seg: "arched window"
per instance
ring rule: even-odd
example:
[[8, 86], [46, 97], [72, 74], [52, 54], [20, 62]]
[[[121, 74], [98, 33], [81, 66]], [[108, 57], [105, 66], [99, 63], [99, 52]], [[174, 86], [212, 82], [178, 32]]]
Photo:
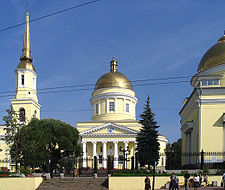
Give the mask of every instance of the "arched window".
[[19, 113], [19, 118], [20, 122], [25, 122], [25, 109], [24, 108], [20, 108]]
[[34, 114], [34, 118], [37, 118], [37, 111], [35, 109]]
[[21, 84], [24, 85], [24, 74], [22, 74], [21, 77]]

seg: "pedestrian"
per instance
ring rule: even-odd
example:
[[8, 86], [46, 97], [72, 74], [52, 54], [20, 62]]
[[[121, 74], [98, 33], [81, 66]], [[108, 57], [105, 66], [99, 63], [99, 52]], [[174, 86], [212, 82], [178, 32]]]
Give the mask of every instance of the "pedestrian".
[[200, 187], [199, 179], [199, 175], [195, 174], [193, 178], [194, 182], [194, 189], [198, 189], [196, 188]]
[[222, 179], [224, 190], [225, 188], [225, 172], [222, 177]]
[[184, 176], [185, 186], [185, 190], [189, 190], [189, 183], [188, 185], [189, 181], [190, 175], [188, 171], [186, 171]]
[[174, 190], [174, 182], [175, 176], [174, 172], [173, 172], [170, 177], [170, 181], [169, 190]]
[[208, 185], [208, 175], [206, 173], [204, 176], [204, 181], [206, 185], [207, 187]]
[[144, 181], [145, 183], [145, 190], [151, 190], [150, 180], [148, 176], [147, 175]]
[[174, 182], [174, 190], [179, 190], [179, 179], [176, 175], [175, 177]]

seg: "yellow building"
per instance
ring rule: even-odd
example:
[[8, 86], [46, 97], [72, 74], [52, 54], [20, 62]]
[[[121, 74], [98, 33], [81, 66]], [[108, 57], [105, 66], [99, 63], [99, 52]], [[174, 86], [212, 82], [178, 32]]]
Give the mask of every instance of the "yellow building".
[[[107, 159], [110, 157], [113, 162], [113, 167], [116, 169], [123, 169], [123, 161], [124, 155], [127, 155], [129, 161], [135, 155], [136, 140], [136, 136], [142, 125], [136, 120], [136, 105], [138, 101], [133, 90], [130, 80], [123, 74], [117, 71], [117, 62], [113, 56], [113, 59], [110, 63], [110, 71], [100, 77], [96, 84], [90, 100], [92, 107], [92, 120], [90, 121], [77, 123], [77, 129], [79, 130], [83, 147], [83, 167], [92, 167], [92, 160], [95, 155], [98, 159], [98, 168], [107, 168]], [[160, 152], [161, 154], [158, 167], [165, 167], [165, 156], [164, 151], [168, 140], [163, 136], [159, 134]], [[124, 164], [126, 168], [131, 168], [131, 160]]]
[[[26, 15], [26, 19], [24, 37], [23, 43], [22, 54], [20, 61], [15, 71], [16, 75], [16, 91], [15, 95], [13, 99], [11, 99], [11, 104], [13, 108], [18, 114], [19, 118], [18, 119], [20, 123], [24, 124], [28, 123], [31, 119], [33, 117], [40, 119], [40, 105], [38, 102], [36, 87], [36, 83], [37, 75], [36, 71], [33, 65], [33, 61], [30, 54], [31, 50], [30, 49], [30, 43], [29, 20], [29, 15], [27, 11]], [[5, 129], [4, 131], [5, 126], [0, 126], [0, 167], [6, 167], [10, 170], [10, 158], [9, 149], [8, 145], [4, 142], [5, 133]]]
[[[225, 152], [225, 132], [224, 128], [225, 118], [225, 35], [218, 40], [218, 42], [209, 49], [202, 58], [199, 64], [197, 72], [191, 79], [191, 84], [193, 87], [193, 91], [189, 98], [185, 98], [184, 105], [180, 112], [181, 120], [182, 144], [182, 153], [188, 153], [199, 152], [203, 150], [205, 152]], [[193, 156], [183, 157], [182, 161], [182, 165], [195, 163], [200, 161], [200, 157], [189, 154]], [[213, 154], [204, 161], [206, 162], [222, 162], [223, 160], [221, 156], [217, 154], [213, 155]]]

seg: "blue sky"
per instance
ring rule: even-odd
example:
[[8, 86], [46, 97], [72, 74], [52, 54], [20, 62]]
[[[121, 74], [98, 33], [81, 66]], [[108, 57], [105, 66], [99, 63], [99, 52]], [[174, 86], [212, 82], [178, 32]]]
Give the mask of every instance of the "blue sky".
[[[204, 54], [223, 34], [225, 28], [224, 11], [225, 2], [221, 0], [140, 0], [101, 0], [96, 3], [37, 21], [30, 24], [31, 42], [31, 54], [34, 60], [34, 65], [38, 74], [37, 88], [42, 88], [80, 84], [95, 84], [98, 78], [109, 70], [109, 63], [114, 54], [118, 62], [118, 69], [128, 77], [131, 81], [141, 79], [191, 76], [195, 74], [201, 58]], [[146, 98], [150, 94], [152, 111], [156, 114], [155, 118], [160, 126], [159, 132], [164, 135], [172, 142], [180, 138], [180, 118], [178, 114], [182, 106], [183, 99], [191, 94], [192, 88], [189, 82], [184, 83], [157, 85], [133, 86], [139, 101], [137, 105], [137, 117], [143, 110]], [[75, 126], [77, 121], [86, 121], [91, 119], [91, 106], [90, 101], [92, 90], [57, 93], [38, 94], [41, 110], [41, 118], [54, 118], [62, 120]], [[1, 22], [0, 29], [25, 22], [26, 2], [29, 4], [30, 20], [38, 17], [86, 2], [82, 0], [9, 0], [1, 2], [0, 13]], [[0, 92], [15, 90], [16, 78], [14, 71], [18, 65], [22, 50], [22, 45], [24, 26], [1, 32], [0, 31], [1, 73]], [[10, 100], [13, 96], [0, 97], [0, 117], [2, 118], [10, 104]], [[141, 82], [133, 84], [143, 84], [165, 82], [169, 80], [160, 81]], [[189, 78], [173, 80], [173, 81], [190, 80]]]

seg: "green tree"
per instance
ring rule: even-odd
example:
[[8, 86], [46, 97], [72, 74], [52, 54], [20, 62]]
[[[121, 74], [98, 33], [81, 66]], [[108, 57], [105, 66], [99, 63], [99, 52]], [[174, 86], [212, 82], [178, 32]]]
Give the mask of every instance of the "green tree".
[[51, 171], [57, 167], [57, 165], [62, 165], [62, 159], [72, 156], [77, 156], [81, 154], [81, 146], [78, 144], [79, 134], [78, 130], [72, 126], [64, 122], [58, 120], [50, 119], [43, 119], [41, 120], [33, 118], [28, 125], [22, 127], [20, 131], [17, 135], [21, 136], [20, 137], [20, 142], [19, 151], [24, 165], [32, 167], [39, 167], [46, 171], [47, 171], [49, 167]]
[[155, 161], [156, 163], [159, 159], [159, 147], [160, 145], [158, 141], [158, 132], [156, 129], [159, 127], [154, 119], [154, 113], [152, 113], [150, 106], [150, 97], [148, 96], [145, 107], [144, 108], [144, 112], [140, 115], [141, 119], [140, 122], [142, 125], [142, 127], [136, 138], [137, 142], [137, 148], [139, 159], [141, 165], [145, 165], [147, 164], [149, 169], [150, 169], [150, 165], [155, 167]]
[[181, 166], [181, 152], [182, 142], [181, 138], [179, 139], [175, 142], [171, 144], [167, 144], [165, 152], [166, 154], [166, 169], [179, 169]]
[[3, 117], [3, 119], [5, 123], [5, 129], [4, 127], [5, 133], [5, 140], [7, 144], [8, 146], [9, 144], [11, 158], [15, 161], [16, 167], [16, 172], [18, 169], [18, 163], [20, 160], [20, 156], [18, 150], [20, 138], [20, 136], [16, 134], [20, 131], [20, 130], [24, 123], [19, 122], [19, 116], [13, 108], [11, 105], [10, 109], [6, 109], [7, 115]]

